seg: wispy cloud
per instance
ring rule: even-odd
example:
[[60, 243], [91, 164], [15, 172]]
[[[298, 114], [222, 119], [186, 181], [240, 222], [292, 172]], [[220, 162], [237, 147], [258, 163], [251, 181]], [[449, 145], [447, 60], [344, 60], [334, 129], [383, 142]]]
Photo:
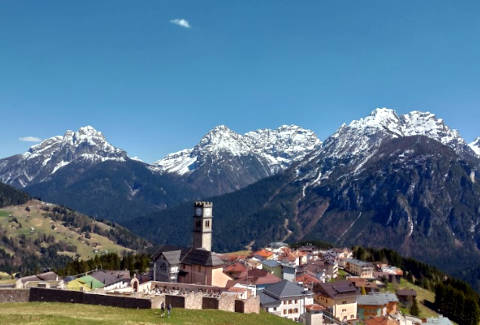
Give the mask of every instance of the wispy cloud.
[[26, 136], [24, 137], [20, 137], [19, 140], [25, 142], [38, 142], [42, 141], [42, 139], [37, 137], [31, 136]]
[[181, 18], [178, 18], [170, 20], [170, 23], [183, 27], [188, 29], [192, 27], [191, 26], [189, 22], [185, 19]]

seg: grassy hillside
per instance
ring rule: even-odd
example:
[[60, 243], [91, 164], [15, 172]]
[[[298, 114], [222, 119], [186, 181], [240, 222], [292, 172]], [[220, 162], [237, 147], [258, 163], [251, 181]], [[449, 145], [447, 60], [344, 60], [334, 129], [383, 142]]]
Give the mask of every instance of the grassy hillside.
[[31, 200], [23, 204], [4, 207], [0, 209], [0, 271], [11, 272], [19, 271], [26, 273], [37, 271], [43, 268], [54, 268], [61, 267], [74, 258], [87, 259], [99, 254], [111, 252], [120, 254], [131, 252], [136, 249], [142, 248], [147, 245], [145, 241], [130, 233], [124, 228], [114, 224], [101, 222], [66, 208], [36, 200]]
[[6, 303], [0, 305], [0, 324], [62, 324], [75, 325], [102, 324], [106, 325], [131, 324], [184, 324], [197, 325], [210, 324], [255, 325], [259, 324], [266, 325], [281, 325], [294, 324], [296, 323], [266, 313], [256, 314], [243, 314], [219, 311], [217, 310], [196, 310], [174, 309], [170, 318], [162, 318], [160, 315], [160, 310], [142, 310], [75, 304], [47, 303]]

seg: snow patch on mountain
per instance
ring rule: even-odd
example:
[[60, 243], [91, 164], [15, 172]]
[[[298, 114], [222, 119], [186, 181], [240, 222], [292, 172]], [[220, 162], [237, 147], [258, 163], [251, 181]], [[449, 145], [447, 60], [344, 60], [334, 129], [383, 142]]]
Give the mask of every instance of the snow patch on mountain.
[[459, 154], [471, 154], [470, 147], [474, 150], [475, 145], [468, 146], [457, 130], [451, 129], [440, 119], [430, 112], [413, 111], [403, 115], [397, 114], [393, 109], [383, 108], [377, 108], [368, 116], [343, 125], [331, 136], [324, 141], [320, 149], [316, 150], [309, 161], [303, 161], [297, 169], [298, 179], [307, 183], [318, 173], [317, 169], [326, 176], [336, 167], [343, 166], [347, 168], [344, 172], [360, 173], [368, 161], [375, 156], [375, 152], [380, 146], [383, 141], [401, 137], [422, 135], [426, 136], [452, 148]]
[[172, 173], [183, 175], [193, 172], [197, 167], [207, 163], [218, 161], [225, 155], [237, 157], [244, 157], [251, 156], [256, 158], [264, 164], [271, 174], [287, 168], [294, 162], [299, 161], [312, 151], [320, 146], [321, 142], [313, 132], [294, 125], [283, 125], [276, 129], [261, 129], [243, 134], [236, 133], [224, 125], [220, 125], [208, 132], [193, 149], [186, 149], [173, 153], [154, 163], [152, 169], [162, 173]]
[[76, 131], [67, 130], [63, 136], [55, 136], [47, 139], [33, 146], [25, 153], [0, 160], [0, 181], [6, 183], [22, 187], [43, 181], [62, 168], [73, 162], [80, 162], [95, 163], [107, 161], [126, 161], [127, 155], [123, 150], [119, 149], [108, 143], [102, 133], [91, 126], [85, 126]]
[[479, 157], [480, 155], [480, 137], [478, 137], [475, 141], [469, 144], [469, 146]]

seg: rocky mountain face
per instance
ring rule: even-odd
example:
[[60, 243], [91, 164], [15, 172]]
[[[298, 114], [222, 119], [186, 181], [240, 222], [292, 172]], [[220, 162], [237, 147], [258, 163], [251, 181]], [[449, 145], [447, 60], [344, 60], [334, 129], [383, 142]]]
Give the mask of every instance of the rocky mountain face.
[[[480, 213], [479, 160], [472, 149], [457, 132], [430, 113], [416, 112], [400, 115], [389, 109], [377, 109], [369, 116], [342, 126], [317, 149], [297, 164], [274, 176], [262, 180], [234, 193], [212, 198], [215, 207], [214, 232], [214, 247], [219, 250], [239, 249], [248, 245], [261, 246], [273, 240], [321, 239], [340, 245], [358, 244], [376, 247], [388, 247], [438, 266], [450, 272], [456, 272], [463, 267], [480, 263], [480, 230], [478, 217]], [[133, 221], [131, 227], [144, 231], [151, 239], [185, 243], [183, 237], [160, 237], [158, 233], [169, 234], [170, 230], [156, 228], [157, 220], [174, 225], [174, 233], [189, 232], [191, 207], [187, 204]]]
[[284, 125], [276, 129], [262, 129], [249, 132], [243, 135], [237, 133], [222, 125], [215, 128], [206, 134], [195, 147], [170, 154], [155, 163], [151, 169], [163, 175], [168, 174], [178, 175], [188, 183], [193, 184], [202, 191], [202, 196], [218, 195], [240, 189], [261, 179], [275, 174], [286, 169], [296, 162], [300, 161], [306, 156], [321, 145], [321, 142], [312, 131], [304, 129], [294, 125]]
[[480, 156], [480, 137], [478, 137], [475, 141], [469, 144], [470, 148], [479, 156]]
[[283, 126], [275, 130], [259, 130], [240, 135], [223, 126], [216, 127], [204, 136], [195, 148], [170, 155], [153, 165], [146, 164], [137, 158], [129, 158], [126, 152], [111, 145], [100, 132], [88, 126], [80, 128], [77, 132], [67, 131], [64, 136], [52, 137], [33, 147], [27, 152], [0, 160], [0, 180], [19, 188], [24, 188], [28, 193], [46, 200], [71, 207], [90, 215], [122, 222], [137, 216], [154, 212], [183, 202], [226, 193], [241, 188], [258, 180], [283, 170], [306, 155], [319, 146], [320, 142], [313, 132], [294, 126]]
[[81, 162], [85, 165], [91, 165], [99, 162], [110, 161], [118, 161], [125, 162], [127, 158], [126, 154], [123, 150], [116, 148], [106, 141], [105, 137], [101, 133], [90, 126], [86, 126], [81, 128], [76, 132], [69, 130], [62, 136], [56, 136], [45, 140], [39, 144], [31, 147], [26, 153], [6, 158], [0, 160], [0, 181], [21, 188], [45, 181], [53, 176], [57, 171], [73, 162], [77, 163]]

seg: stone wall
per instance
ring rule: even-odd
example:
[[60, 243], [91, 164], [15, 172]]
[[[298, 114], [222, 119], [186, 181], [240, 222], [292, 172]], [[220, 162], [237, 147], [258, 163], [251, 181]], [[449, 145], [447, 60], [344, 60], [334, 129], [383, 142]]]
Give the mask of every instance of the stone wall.
[[173, 308], [185, 308], [185, 297], [181, 296], [169, 295], [165, 295], [165, 307], [166, 307], [170, 304], [171, 304]]
[[0, 289], [0, 303], [4, 303], [23, 302], [29, 302], [30, 295], [30, 291], [27, 289]]
[[152, 307], [152, 303], [150, 299], [144, 299], [131, 297], [96, 294], [90, 293], [85, 293], [77, 291], [39, 288], [30, 288], [30, 297], [29, 301], [56, 302], [73, 303], [81, 303], [86, 304], [110, 306], [128, 308], [150, 309]]
[[220, 310], [232, 312], [235, 312], [235, 303], [236, 297], [235, 295], [227, 294], [222, 294], [218, 300], [219, 301], [218, 305], [218, 309]]
[[257, 313], [257, 315], [260, 311], [260, 301], [259, 296], [255, 296], [257, 297], [251, 297], [246, 300], [238, 300], [236, 301], [241, 301], [243, 304], [243, 313]]
[[193, 292], [186, 295], [185, 296], [185, 309], [202, 309], [202, 302], [203, 294], [200, 292]]
[[219, 300], [215, 298], [207, 297], [203, 297], [202, 302], [202, 309], [219, 309]]

